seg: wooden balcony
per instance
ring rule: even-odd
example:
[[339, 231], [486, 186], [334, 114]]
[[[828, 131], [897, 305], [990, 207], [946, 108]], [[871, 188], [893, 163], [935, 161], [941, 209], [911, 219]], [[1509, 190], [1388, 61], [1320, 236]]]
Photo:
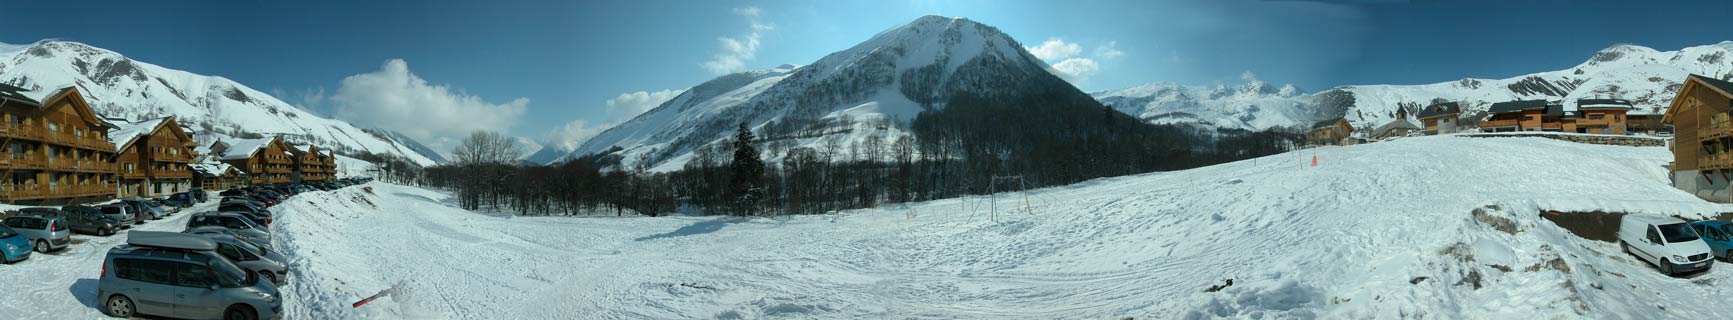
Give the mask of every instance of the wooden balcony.
[[1700, 155], [1698, 158], [1698, 167], [1705, 170], [1724, 169], [1733, 168], [1733, 153], [1721, 153], [1717, 154]]
[[1518, 126], [1519, 119], [1509, 119], [1507, 120], [1495, 120], [1481, 121], [1479, 125], [1481, 128], [1500, 127], [1511, 127]]
[[1700, 140], [1708, 140], [1729, 137], [1730, 134], [1733, 134], [1733, 122], [1724, 121], [1720, 122], [1711, 122], [1699, 128], [1697, 133]]
[[9, 201], [86, 197], [112, 196], [117, 190], [115, 184], [89, 184], [85, 185], [39, 185], [19, 186], [15, 187], [10, 185], [0, 186], [0, 200]]
[[151, 161], [182, 163], [190, 163], [194, 160], [192, 154], [182, 153], [177, 154], [166, 152], [156, 152], [151, 155]]

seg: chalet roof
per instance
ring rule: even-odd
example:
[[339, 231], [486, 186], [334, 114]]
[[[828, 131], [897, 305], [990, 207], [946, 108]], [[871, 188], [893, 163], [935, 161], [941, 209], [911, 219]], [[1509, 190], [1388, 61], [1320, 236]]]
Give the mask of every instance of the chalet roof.
[[188, 165], [195, 172], [205, 177], [216, 177], [221, 176], [234, 167], [226, 163], [214, 162], [202, 162]]
[[114, 127], [109, 132], [108, 139], [115, 145], [117, 149], [123, 149], [139, 137], [146, 136], [169, 118], [165, 117], [156, 119], [140, 121], [141, 122], [125, 122], [113, 123]]
[[1634, 109], [1633, 105], [1630, 101], [1623, 99], [1577, 99], [1577, 107], [1579, 110], [1584, 109]]
[[1398, 119], [1380, 126], [1373, 131], [1380, 133], [1396, 129], [1412, 129], [1419, 130], [1418, 126], [1404, 119]]
[[1460, 113], [1460, 106], [1458, 102], [1444, 102], [1446, 103], [1433, 104], [1422, 109], [1417, 116], [1418, 119], [1422, 119], [1436, 117], [1451, 114], [1456, 114]]
[[1344, 121], [1344, 118], [1333, 118], [1335, 119], [1324, 120], [1314, 123], [1311, 127], [1312, 129], [1316, 129], [1328, 127], [1336, 124], [1340, 121]]
[[1717, 88], [1724, 92], [1733, 94], [1733, 82], [1726, 81], [1696, 74], [1692, 74], [1687, 77], [1697, 78], [1703, 82], [1703, 83], [1708, 84]]
[[67, 86], [56, 89], [48, 90], [30, 90], [15, 86], [4, 84], [0, 84], [0, 99], [17, 101], [40, 107], [43, 102], [67, 90], [71, 90], [75, 86]]
[[1519, 100], [1517, 101], [1512, 101], [1495, 103], [1490, 106], [1488, 110], [1489, 113], [1501, 113], [1537, 109], [1546, 109], [1549, 103], [1545, 100]]
[[252, 158], [255, 153], [269, 145], [275, 138], [260, 138], [258, 139], [232, 139], [223, 141], [227, 146], [222, 155], [217, 155], [217, 160], [243, 160]]
[[1549, 104], [1544, 107], [1543, 113], [1544, 115], [1553, 116], [1561, 116], [1565, 115], [1562, 105], [1553, 104]]

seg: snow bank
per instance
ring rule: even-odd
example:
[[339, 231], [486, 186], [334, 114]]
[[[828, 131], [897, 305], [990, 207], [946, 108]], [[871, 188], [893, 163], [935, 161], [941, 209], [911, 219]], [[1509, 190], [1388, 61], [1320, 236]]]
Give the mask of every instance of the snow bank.
[[[1726, 265], [1690, 278], [1667, 278], [1610, 244], [1578, 238], [1538, 217], [1541, 210], [1664, 212], [1690, 216], [1733, 209], [1703, 201], [1668, 186], [1664, 164], [1671, 158], [1664, 148], [1587, 145], [1540, 138], [1470, 138], [1442, 136], [1302, 151], [1191, 170], [1104, 179], [1030, 192], [1027, 206], [1022, 195], [949, 199], [828, 215], [743, 220], [717, 217], [673, 217], [616, 219], [493, 217], [455, 209], [446, 194], [381, 183], [300, 197], [279, 207], [286, 211], [276, 226], [281, 246], [296, 259], [286, 307], [294, 318], [1170, 318], [1258, 317], [1295, 318], [1583, 318], [1715, 318], [1733, 313], [1721, 300], [1732, 272]], [[355, 310], [347, 304], [400, 281], [413, 292], [405, 301], [384, 301]], [[1230, 278], [1233, 285], [1208, 292]]]

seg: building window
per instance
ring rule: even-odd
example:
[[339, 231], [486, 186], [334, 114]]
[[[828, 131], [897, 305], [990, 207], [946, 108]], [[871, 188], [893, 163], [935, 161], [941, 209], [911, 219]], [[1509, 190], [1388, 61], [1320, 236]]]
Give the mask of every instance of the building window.
[[1591, 114], [1590, 116], [1589, 114], [1589, 119], [1594, 120], [1599, 120], [1604, 119], [1604, 115], [1602, 114]]
[[1526, 116], [1525, 118], [1524, 116], [1524, 121], [1534, 121], [1535, 119], [1535, 117], [1533, 116]]
[[49, 131], [55, 133], [59, 133], [59, 127], [57, 123], [51, 121], [47, 123], [48, 132]]

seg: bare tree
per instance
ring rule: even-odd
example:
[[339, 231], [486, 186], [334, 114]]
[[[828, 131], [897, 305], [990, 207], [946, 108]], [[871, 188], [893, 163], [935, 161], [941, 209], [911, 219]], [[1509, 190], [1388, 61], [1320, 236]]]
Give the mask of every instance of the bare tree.
[[478, 130], [473, 132], [461, 142], [453, 151], [453, 155], [458, 165], [489, 164], [509, 164], [515, 162], [524, 152], [521, 147], [504, 135], [497, 132]]

